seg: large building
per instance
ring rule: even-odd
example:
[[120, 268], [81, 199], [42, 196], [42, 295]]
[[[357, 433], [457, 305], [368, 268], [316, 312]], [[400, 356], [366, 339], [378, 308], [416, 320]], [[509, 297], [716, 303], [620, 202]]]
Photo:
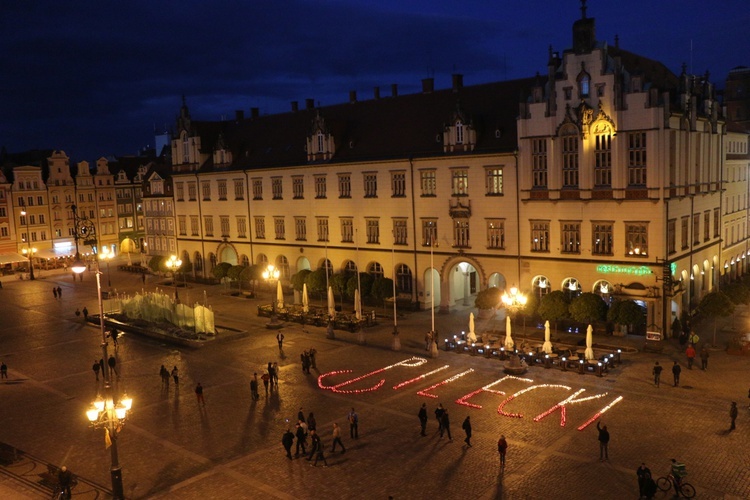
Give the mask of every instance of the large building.
[[241, 111], [229, 122], [194, 121], [183, 101], [171, 147], [176, 242], [173, 250], [168, 226], [158, 225], [163, 242], [155, 254], [177, 253], [202, 276], [218, 263], [276, 265], [285, 281], [299, 270], [332, 267], [335, 272], [358, 270], [395, 279], [399, 294], [422, 307], [447, 309], [468, 302], [477, 291], [490, 286], [511, 287], [540, 296], [552, 290], [598, 293], [606, 299], [635, 299], [645, 307], [648, 325], [665, 329], [682, 311], [692, 311], [703, 295], [746, 271], [748, 206], [748, 135], [726, 123], [714, 86], [707, 75], [674, 74], [662, 64], [596, 39], [594, 19], [585, 12], [573, 25], [571, 47], [561, 52], [549, 51], [542, 76], [466, 87], [461, 75], [454, 75], [451, 88], [436, 91], [433, 78], [423, 80], [421, 94], [399, 95], [395, 84], [387, 97], [376, 88], [371, 99], [361, 100], [352, 92], [347, 103], [317, 108], [310, 98], [301, 109], [295, 101], [288, 113], [262, 116], [254, 108], [247, 119]]

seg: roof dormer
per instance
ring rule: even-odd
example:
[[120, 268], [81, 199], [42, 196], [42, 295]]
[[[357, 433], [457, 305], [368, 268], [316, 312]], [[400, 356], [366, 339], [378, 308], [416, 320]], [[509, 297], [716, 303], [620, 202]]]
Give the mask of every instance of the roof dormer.
[[307, 160], [311, 162], [316, 161], [324, 161], [332, 159], [335, 152], [335, 143], [334, 138], [327, 126], [325, 120], [318, 111], [312, 125], [311, 130], [306, 140]]
[[232, 155], [227, 146], [224, 139], [223, 134], [220, 134], [213, 152], [213, 162], [215, 166], [229, 166], [232, 162]]
[[473, 125], [460, 108], [460, 104], [457, 104], [456, 110], [453, 115], [450, 122], [444, 127], [443, 136], [443, 148], [444, 152], [456, 152], [473, 151], [476, 145], [476, 131]]

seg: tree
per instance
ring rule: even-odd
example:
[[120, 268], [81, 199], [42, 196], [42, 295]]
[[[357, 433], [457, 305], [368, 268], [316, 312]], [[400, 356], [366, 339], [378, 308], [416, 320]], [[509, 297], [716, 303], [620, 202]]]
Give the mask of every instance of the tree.
[[161, 271], [166, 270], [163, 264], [166, 260], [165, 256], [153, 255], [149, 261], [148, 266], [151, 271], [155, 273]]
[[291, 283], [294, 289], [300, 292], [302, 291], [308, 275], [313, 271], [307, 269], [303, 269], [295, 273], [291, 278]]
[[347, 292], [350, 297], [354, 297], [355, 290], [357, 289], [359, 284], [360, 288], [361, 300], [371, 295], [371, 290], [374, 279], [369, 273], [359, 273], [359, 283], [358, 283], [356, 274], [352, 275], [347, 282]]
[[239, 265], [235, 265], [230, 267], [227, 271], [227, 276], [230, 280], [238, 282], [238, 288], [241, 292], [241, 283], [240, 279], [241, 273], [245, 270], [244, 266]]
[[585, 292], [572, 300], [569, 306], [569, 312], [572, 318], [580, 322], [589, 324], [597, 321], [601, 321], [606, 318], [607, 310], [607, 306], [603, 299], [597, 294], [590, 292]]
[[744, 283], [738, 282], [733, 282], [726, 285], [722, 286], [721, 291], [736, 305], [746, 304], [750, 303], [750, 290]]
[[258, 281], [262, 279], [263, 268], [258, 265], [254, 264], [244, 268], [244, 269], [240, 275], [240, 279], [247, 282], [252, 283], [252, 287], [253, 294], [255, 291], [255, 287]]
[[374, 298], [378, 300], [383, 302], [384, 308], [386, 307], [386, 299], [393, 297], [393, 280], [390, 278], [380, 277], [375, 279], [371, 289], [371, 293]]
[[701, 315], [714, 320], [713, 345], [716, 346], [716, 333], [717, 321], [719, 317], [726, 317], [733, 314], [735, 306], [726, 294], [721, 291], [715, 291], [705, 295], [699, 303], [698, 310]]
[[480, 309], [496, 309], [501, 302], [501, 290], [497, 287], [490, 287], [480, 291], [476, 294], [474, 306]]
[[220, 280], [227, 276], [228, 271], [233, 266], [227, 262], [221, 262], [214, 267], [212, 271], [213, 274], [216, 279]]
[[645, 310], [633, 300], [624, 300], [622, 301], [615, 301], [610, 308], [607, 314], [607, 319], [612, 322], [621, 325], [625, 325], [629, 328], [633, 328], [645, 324]]
[[518, 311], [526, 317], [532, 317], [537, 311], [540, 303], [538, 298], [535, 294], [531, 293], [532, 294], [526, 294], [527, 303]]
[[306, 280], [307, 285], [309, 293], [316, 293], [323, 294], [327, 293], [326, 286], [326, 270], [321, 268], [311, 272], [307, 275]]
[[555, 330], [557, 330], [557, 323], [558, 321], [569, 317], [569, 307], [566, 295], [561, 291], [553, 291], [543, 296], [539, 304], [537, 312], [543, 319], [551, 321], [555, 324]]
[[341, 303], [344, 299], [344, 295], [346, 291], [347, 282], [349, 277], [347, 273], [341, 272], [333, 275], [330, 280], [330, 284], [334, 292], [339, 295]]

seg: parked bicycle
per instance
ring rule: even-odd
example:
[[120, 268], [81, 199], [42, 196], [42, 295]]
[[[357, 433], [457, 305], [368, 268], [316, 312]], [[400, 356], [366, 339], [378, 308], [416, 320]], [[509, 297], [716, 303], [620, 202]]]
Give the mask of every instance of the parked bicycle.
[[682, 496], [685, 498], [693, 498], [696, 494], [695, 488], [690, 484], [683, 480], [676, 480], [671, 472], [667, 476], [661, 477], [657, 480], [657, 487], [662, 491], [666, 492], [670, 490], [673, 485], [677, 494]]

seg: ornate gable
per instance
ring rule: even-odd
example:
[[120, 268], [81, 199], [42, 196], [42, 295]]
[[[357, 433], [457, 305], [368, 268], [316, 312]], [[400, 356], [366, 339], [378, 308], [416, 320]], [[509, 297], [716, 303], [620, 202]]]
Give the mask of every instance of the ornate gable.
[[456, 109], [453, 114], [449, 123], [444, 126], [443, 135], [443, 148], [444, 152], [464, 152], [473, 151], [476, 146], [476, 131], [471, 120], [465, 115], [460, 106], [460, 102], [457, 102]]

